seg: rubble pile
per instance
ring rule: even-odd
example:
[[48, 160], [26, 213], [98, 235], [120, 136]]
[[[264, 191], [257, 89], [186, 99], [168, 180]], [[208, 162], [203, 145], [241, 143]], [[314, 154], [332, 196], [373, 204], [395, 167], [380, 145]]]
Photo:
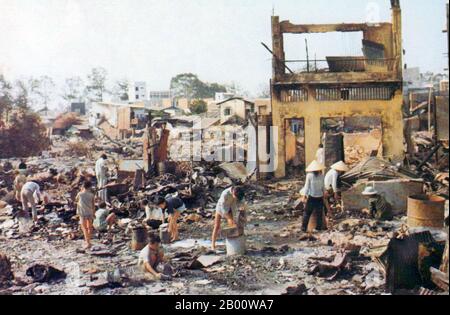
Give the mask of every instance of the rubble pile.
[[[355, 146], [347, 150], [356, 150], [353, 168], [341, 177], [343, 188], [343, 202], [334, 205], [328, 217], [328, 230], [320, 233], [300, 233], [300, 224], [305, 205], [299, 200], [303, 179], [254, 181], [255, 176], [244, 163], [188, 162], [172, 162], [169, 157], [146, 173], [142, 164], [143, 148], [143, 137], [135, 136], [126, 140], [113, 140], [97, 129], [90, 140], [74, 135], [52, 136], [52, 150], [26, 160], [29, 178], [44, 184], [45, 203], [37, 205], [39, 219], [33, 226], [21, 216], [21, 203], [15, 199], [13, 184], [19, 159], [0, 160], [0, 251], [8, 253], [9, 259], [0, 254], [0, 293], [13, 294], [45, 294], [67, 292], [79, 294], [227, 294], [231, 293], [305, 295], [330, 294], [378, 294], [398, 292], [402, 286], [389, 287], [392, 283], [389, 271], [399, 261], [389, 256], [391, 243], [401, 244], [402, 232], [407, 224], [406, 202], [393, 203], [397, 211], [392, 223], [373, 220], [365, 210], [368, 201], [362, 198], [360, 189], [371, 183], [388, 187], [395, 199], [399, 199], [397, 190], [403, 185], [411, 191], [420, 190], [425, 182], [426, 191], [448, 197], [448, 168], [427, 162], [420, 173], [414, 163], [409, 168], [375, 157], [369, 157]], [[133, 241], [135, 227], [140, 227], [146, 232], [158, 233], [158, 227], [147, 224], [144, 201], [152, 202], [156, 196], [179, 196], [187, 206], [179, 220], [180, 241], [164, 245], [165, 255], [171, 266], [164, 269], [159, 283], [149, 279], [136, 265], [139, 252]], [[96, 158], [103, 153], [107, 154], [109, 166], [109, 182], [106, 186], [111, 205], [107, 208], [117, 216], [117, 224], [108, 232], [95, 234], [93, 238], [94, 245], [89, 251], [81, 248], [83, 238], [74, 199], [86, 179], [96, 184], [94, 167]], [[209, 250], [215, 207], [222, 190], [237, 184], [246, 187], [247, 219], [245, 234], [247, 241], [246, 256], [226, 256], [224, 243], [220, 242], [216, 251]], [[433, 247], [417, 247], [417, 251], [430, 258], [424, 264], [408, 266], [419, 275], [406, 290], [417, 294], [439, 294], [447, 289], [439, 267], [443, 251], [435, 251], [446, 245], [442, 237], [433, 233]], [[51, 174], [52, 168], [57, 171], [56, 177]]]

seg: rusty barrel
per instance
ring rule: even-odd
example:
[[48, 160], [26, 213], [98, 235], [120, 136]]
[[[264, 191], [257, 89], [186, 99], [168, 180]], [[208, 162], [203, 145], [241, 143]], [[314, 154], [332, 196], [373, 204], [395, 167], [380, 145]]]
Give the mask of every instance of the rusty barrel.
[[441, 197], [433, 195], [416, 195], [408, 197], [408, 227], [427, 227], [442, 228], [444, 227], [445, 211], [445, 204], [446, 200]]
[[131, 248], [136, 251], [141, 250], [148, 244], [148, 239], [147, 230], [145, 227], [141, 226], [137, 226], [132, 229], [132, 235]]
[[159, 229], [160, 235], [160, 237], [162, 244], [170, 244], [171, 240], [170, 234], [168, 230], [168, 224], [162, 224]]

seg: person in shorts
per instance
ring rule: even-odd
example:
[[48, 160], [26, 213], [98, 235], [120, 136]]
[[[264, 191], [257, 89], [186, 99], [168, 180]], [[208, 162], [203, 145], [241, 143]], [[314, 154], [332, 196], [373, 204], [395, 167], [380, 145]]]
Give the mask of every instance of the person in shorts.
[[92, 186], [91, 182], [86, 181], [83, 185], [82, 189], [76, 197], [77, 213], [80, 218], [80, 225], [84, 236], [85, 242], [85, 248], [87, 249], [91, 247], [91, 241], [93, 229], [93, 221], [95, 213], [95, 196], [92, 190]]
[[[168, 230], [171, 236], [171, 242], [175, 242], [175, 241], [179, 240], [178, 223], [178, 219], [183, 211], [187, 209], [186, 208], [184, 202], [178, 197], [173, 197], [169, 196], [168, 198], [158, 197], [156, 200], [155, 205], [159, 207], [163, 212], [167, 212], [168, 216], [169, 225]], [[163, 223], [164, 221], [164, 214], [163, 216]]]

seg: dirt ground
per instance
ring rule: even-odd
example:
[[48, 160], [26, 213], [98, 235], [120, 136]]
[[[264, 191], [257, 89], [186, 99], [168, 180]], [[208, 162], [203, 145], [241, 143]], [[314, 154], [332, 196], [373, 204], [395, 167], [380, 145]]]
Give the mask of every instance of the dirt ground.
[[[342, 295], [363, 294], [384, 294], [383, 277], [378, 267], [370, 258], [362, 254], [371, 247], [386, 244], [395, 229], [402, 225], [401, 221], [383, 224], [363, 218], [349, 219], [347, 214], [335, 222], [333, 228], [328, 231], [310, 235], [299, 232], [300, 226], [299, 213], [291, 210], [289, 199], [292, 191], [269, 191], [261, 185], [254, 199], [249, 202], [249, 213], [246, 231], [247, 241], [247, 255], [227, 258], [224, 241], [220, 239], [217, 253], [209, 251], [213, 219], [204, 219], [199, 222], [181, 223], [181, 241], [164, 246], [166, 254], [180, 274], [169, 281], [144, 281], [135, 267], [138, 254], [130, 249], [131, 236], [120, 228], [112, 235], [102, 235], [94, 241], [94, 249], [108, 252], [97, 256], [95, 252], [89, 253], [81, 251], [82, 239], [70, 240], [37, 231], [28, 235], [0, 236], [0, 252], [6, 253], [11, 261], [16, 278], [15, 285], [2, 293], [9, 294], [152, 294], [225, 294], [283, 294], [288, 287], [304, 284], [308, 294]], [[350, 266], [332, 279], [318, 276], [310, 272], [319, 262], [331, 262], [338, 252], [358, 246], [358, 254], [352, 257]], [[31, 283], [25, 274], [27, 268], [36, 263], [53, 266], [68, 273], [66, 279], [52, 284], [41, 284]], [[129, 269], [137, 281], [98, 289], [92, 287], [92, 282], [105, 271], [119, 269]], [[194, 257], [194, 253], [220, 255], [220, 262], [207, 268], [189, 270], [183, 257]], [[297, 190], [301, 182], [291, 181], [282, 184]], [[51, 220], [52, 214], [44, 215]]]

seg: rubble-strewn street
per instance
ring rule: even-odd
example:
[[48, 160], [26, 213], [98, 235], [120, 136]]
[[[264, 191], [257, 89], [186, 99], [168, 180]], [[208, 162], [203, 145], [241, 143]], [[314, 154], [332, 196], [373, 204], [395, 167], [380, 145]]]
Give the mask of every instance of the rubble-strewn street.
[[[390, 7], [390, 14], [376, 2], [367, 4], [370, 17], [359, 23], [347, 8], [338, 7], [345, 15], [312, 9], [321, 3], [303, 4], [297, 17], [285, 2], [269, 16], [269, 0], [243, 6], [248, 13], [242, 32], [229, 38], [225, 34], [232, 29], [221, 20], [228, 7], [218, 11], [212, 23], [187, 1], [180, 12], [175, 0], [170, 4], [171, 28], [158, 21], [163, 1], [142, 4], [134, 17], [122, 1], [101, 14], [110, 22], [100, 25], [88, 12], [97, 17], [99, 8], [81, 1], [67, 2], [67, 25], [49, 17], [48, 26], [56, 22], [69, 37], [42, 62], [33, 61], [33, 67], [0, 61], [0, 295], [295, 295], [449, 295], [449, 205], [448, 68], [442, 73], [423, 72], [407, 63], [430, 68], [432, 63], [406, 50], [426, 39], [411, 38], [410, 24], [404, 23], [401, 0], [379, 1]], [[256, 69], [266, 69], [254, 60], [263, 58], [272, 72], [266, 74], [261, 92], [248, 92], [233, 79], [230, 83], [206, 82], [200, 78], [246, 78], [245, 86], [255, 83]], [[429, 52], [435, 68], [441, 68], [439, 41], [443, 31], [430, 21], [427, 34], [437, 47]], [[36, 26], [36, 43], [26, 43], [34, 59], [47, 54], [32, 51], [49, 34]], [[260, 55], [242, 43], [251, 36], [263, 38]], [[120, 20], [114, 41], [96, 38]], [[4, 14], [4, 3], [20, 12], [26, 9], [8, 0], [0, 0], [0, 21]], [[6, 19], [5, 33], [13, 38], [16, 31], [15, 19]], [[179, 23], [193, 34], [175, 37]], [[55, 10], [61, 4], [43, 2], [41, 9]], [[80, 55], [72, 56], [64, 46], [80, 47]], [[415, 1], [410, 0], [406, 11], [421, 11]], [[61, 69], [34, 77], [47, 66]], [[230, 4], [230, 21], [241, 13]], [[84, 25], [92, 37], [71, 28]], [[28, 18], [20, 34], [37, 22]], [[226, 60], [243, 58], [235, 69]], [[5, 54], [15, 58], [21, 54], [13, 48]], [[271, 32], [257, 19], [264, 15]], [[146, 81], [135, 81], [139, 77], [151, 80], [151, 90]], [[309, 24], [292, 23], [309, 19], [316, 22]], [[190, 67], [202, 75], [184, 72]], [[133, 81], [123, 76], [133, 74]]]
[[[302, 294], [387, 294], [382, 267], [372, 258], [384, 250], [392, 237], [407, 223], [405, 216], [400, 215], [392, 222], [379, 222], [360, 212], [344, 212], [339, 208], [330, 217], [331, 228], [327, 232], [306, 234], [300, 231], [301, 211], [295, 209], [295, 201], [303, 182], [295, 180], [251, 182], [248, 186], [247, 251], [245, 256], [227, 256], [224, 241], [220, 240], [217, 252], [210, 251], [210, 236], [213, 226], [213, 212], [220, 189], [212, 190], [204, 207], [196, 207], [198, 201], [191, 198], [193, 207], [184, 213], [180, 220], [180, 241], [163, 246], [176, 272], [173, 280], [157, 282], [146, 280], [144, 275], [136, 266], [138, 251], [133, 251], [130, 246], [132, 235], [129, 225], [132, 219], [144, 218], [143, 209], [125, 213], [112, 232], [95, 235], [92, 250], [82, 250], [82, 235], [70, 201], [74, 180], [69, 179], [69, 174], [78, 174], [74, 169], [88, 171], [94, 161], [86, 157], [74, 158], [57, 156], [66, 147], [69, 139], [58, 139], [48, 158], [29, 159], [28, 166], [33, 172], [41, 173], [50, 167], [59, 168], [64, 176], [45, 192], [50, 198], [49, 204], [40, 207], [39, 223], [30, 231], [21, 232], [21, 221], [17, 218], [15, 206], [6, 206], [0, 209], [0, 229], [1, 233], [0, 252], [7, 253], [14, 276], [2, 290], [3, 294], [272, 294], [283, 294], [300, 285]], [[67, 273], [66, 278], [47, 283], [34, 282], [26, 273], [28, 268], [37, 264], [54, 267]], [[96, 142], [100, 150], [115, 148], [109, 141]], [[446, 234], [436, 230], [434, 238], [445, 242]], [[136, 197], [143, 193], [151, 193], [152, 189], [144, 189], [131, 194]], [[205, 257], [207, 264], [195, 263]], [[126, 208], [118, 200], [118, 210]], [[156, 177], [148, 183], [164, 179]]]

